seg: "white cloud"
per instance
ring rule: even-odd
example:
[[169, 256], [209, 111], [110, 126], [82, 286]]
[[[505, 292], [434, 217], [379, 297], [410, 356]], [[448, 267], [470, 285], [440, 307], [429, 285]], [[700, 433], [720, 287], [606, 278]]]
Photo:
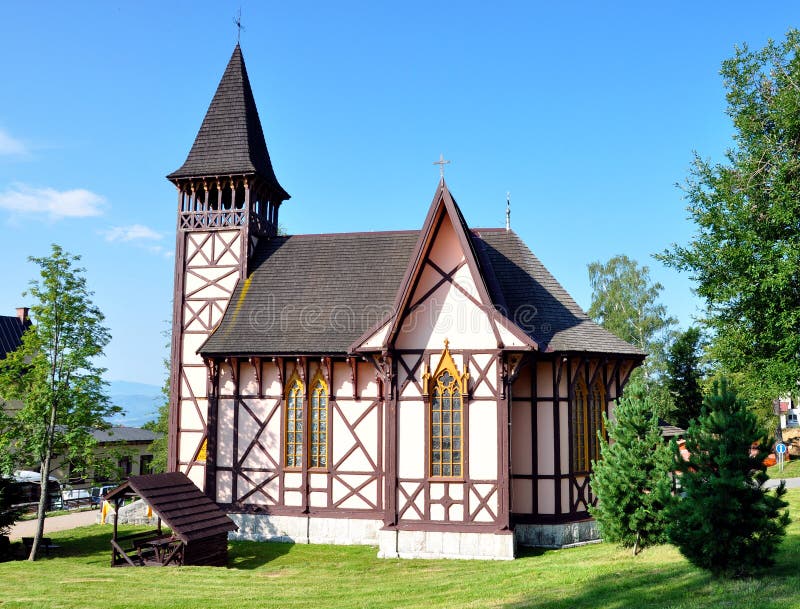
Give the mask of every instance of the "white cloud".
[[[134, 224], [129, 226], [113, 226], [101, 233], [105, 236], [106, 241], [113, 242], [152, 241], [157, 241], [163, 238], [162, 234], [144, 225], [138, 224]], [[159, 249], [160, 246], [153, 246]]]
[[19, 183], [15, 183], [8, 189], [0, 193], [0, 209], [6, 209], [17, 215], [27, 215], [44, 214], [53, 220], [57, 220], [69, 217], [85, 217], [102, 215], [107, 200], [102, 196], [85, 189], [78, 189], [59, 191], [52, 188], [38, 188]]
[[113, 226], [99, 232], [104, 237], [107, 242], [120, 243], [127, 243], [155, 255], [162, 256], [169, 258], [173, 255], [172, 251], [157, 242], [164, 238], [163, 234], [147, 226], [139, 224], [133, 224], [128, 226]]
[[4, 130], [0, 129], [0, 155], [17, 156], [26, 156], [29, 152], [28, 147], [21, 141], [13, 137]]

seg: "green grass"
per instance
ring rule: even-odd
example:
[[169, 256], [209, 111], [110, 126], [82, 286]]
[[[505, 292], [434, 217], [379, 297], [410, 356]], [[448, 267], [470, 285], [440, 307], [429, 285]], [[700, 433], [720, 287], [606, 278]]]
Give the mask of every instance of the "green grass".
[[[800, 607], [800, 574], [797, 558], [800, 547], [800, 524], [794, 522], [776, 557], [778, 563], [760, 578], [734, 581], [717, 580], [688, 564], [672, 546], [648, 549], [636, 558], [609, 543], [555, 551], [530, 551], [517, 561], [501, 562], [439, 560], [384, 560], [376, 558], [376, 548], [240, 542], [231, 543], [230, 568], [189, 567], [183, 568], [110, 568], [110, 527], [97, 525], [51, 535], [62, 548], [59, 557], [32, 562], [0, 563], [0, 608], [24, 608], [202, 608], [263, 609], [270, 608], [443, 608], [626, 608], [795, 608]], [[787, 492], [794, 514], [800, 509], [800, 490]]]
[[771, 467], [766, 470], [770, 478], [780, 479], [787, 478], [800, 477], [800, 458], [795, 458], [795, 460], [789, 461], [784, 463], [784, 468], [783, 472], [779, 471], [779, 466], [777, 465]]

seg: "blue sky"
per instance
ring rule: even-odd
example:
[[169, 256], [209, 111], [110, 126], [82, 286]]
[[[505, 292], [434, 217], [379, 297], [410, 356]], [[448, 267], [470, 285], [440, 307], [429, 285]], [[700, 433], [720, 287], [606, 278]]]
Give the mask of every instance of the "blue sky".
[[[759, 47], [800, 22], [797, 2], [494, 2], [242, 2], [242, 47], [276, 173], [292, 198], [281, 208], [281, 222], [290, 233], [331, 232], [419, 228], [437, 184], [438, 169], [431, 164], [442, 153], [453, 162], [447, 169], [447, 182], [472, 227], [503, 226], [506, 191], [512, 192], [512, 226], [584, 308], [591, 302], [586, 265], [622, 252], [651, 267], [653, 278], [664, 284], [663, 302], [685, 328], [698, 311], [689, 278], [663, 267], [650, 255], [693, 234], [677, 184], [685, 179], [694, 151], [720, 161], [731, 138], [719, 68], [738, 43]], [[165, 175], [183, 163], [237, 39], [233, 19], [241, 2], [160, 2], [4, 3], [0, 8], [3, 85], [0, 89], [0, 253], [4, 262], [0, 314], [11, 315], [35, 270], [26, 257], [46, 254], [53, 241], [82, 256], [89, 283], [114, 335], [105, 361], [109, 378], [160, 384], [172, 288], [176, 195]]]

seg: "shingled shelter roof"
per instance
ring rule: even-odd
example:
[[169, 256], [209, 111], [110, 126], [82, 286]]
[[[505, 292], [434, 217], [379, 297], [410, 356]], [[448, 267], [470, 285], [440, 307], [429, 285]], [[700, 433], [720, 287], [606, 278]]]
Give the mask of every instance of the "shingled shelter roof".
[[[419, 230], [278, 237], [260, 242], [254, 255], [253, 272], [247, 280], [238, 284], [222, 321], [199, 351], [205, 355], [347, 354], [352, 343], [391, 314], [396, 296], [419, 235]], [[642, 352], [594, 323], [514, 232], [501, 229], [476, 229], [470, 235], [495, 305], [537, 343], [541, 351], [612, 353], [643, 357]]]
[[291, 197], [278, 183], [273, 169], [240, 46], [237, 44], [210, 105], [184, 165], [166, 177], [174, 181], [188, 178], [226, 175], [257, 174], [268, 183], [277, 198], [285, 200]]
[[238, 529], [237, 525], [184, 474], [175, 472], [128, 477], [127, 481], [106, 495], [105, 500], [110, 501], [121, 496], [136, 494], [142, 498], [182, 542], [189, 543]]
[[5, 358], [7, 354], [17, 349], [22, 343], [22, 336], [29, 323], [24, 323], [18, 316], [0, 316], [0, 360]]

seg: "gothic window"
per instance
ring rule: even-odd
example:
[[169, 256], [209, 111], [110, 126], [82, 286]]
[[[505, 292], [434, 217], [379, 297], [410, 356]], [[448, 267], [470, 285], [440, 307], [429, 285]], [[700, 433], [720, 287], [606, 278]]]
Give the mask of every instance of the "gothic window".
[[327, 416], [328, 396], [327, 385], [322, 378], [317, 378], [311, 393], [310, 416], [310, 424], [311, 434], [309, 468], [327, 468], [328, 438], [328, 421]]
[[285, 441], [285, 466], [289, 468], [302, 467], [304, 437], [303, 433], [304, 393], [303, 383], [299, 379], [295, 379], [289, 383], [286, 399], [286, 411], [285, 422], [286, 426]]
[[463, 408], [462, 395], [459, 389], [457, 379], [447, 369], [436, 378], [431, 396], [431, 476], [462, 477], [463, 436], [462, 413]]
[[588, 473], [591, 469], [591, 461], [600, 459], [600, 443], [598, 439], [598, 430], [604, 439], [606, 433], [602, 415], [605, 411], [605, 390], [599, 379], [593, 385], [590, 393], [584, 381], [580, 379], [576, 385], [572, 407], [572, 470], [576, 473]]
[[425, 376], [429, 399], [429, 472], [432, 477], [442, 477], [461, 478], [464, 474], [464, 396], [467, 385], [468, 373], [460, 374], [450, 353], [446, 340], [445, 349], [435, 373], [431, 375], [426, 372]]

